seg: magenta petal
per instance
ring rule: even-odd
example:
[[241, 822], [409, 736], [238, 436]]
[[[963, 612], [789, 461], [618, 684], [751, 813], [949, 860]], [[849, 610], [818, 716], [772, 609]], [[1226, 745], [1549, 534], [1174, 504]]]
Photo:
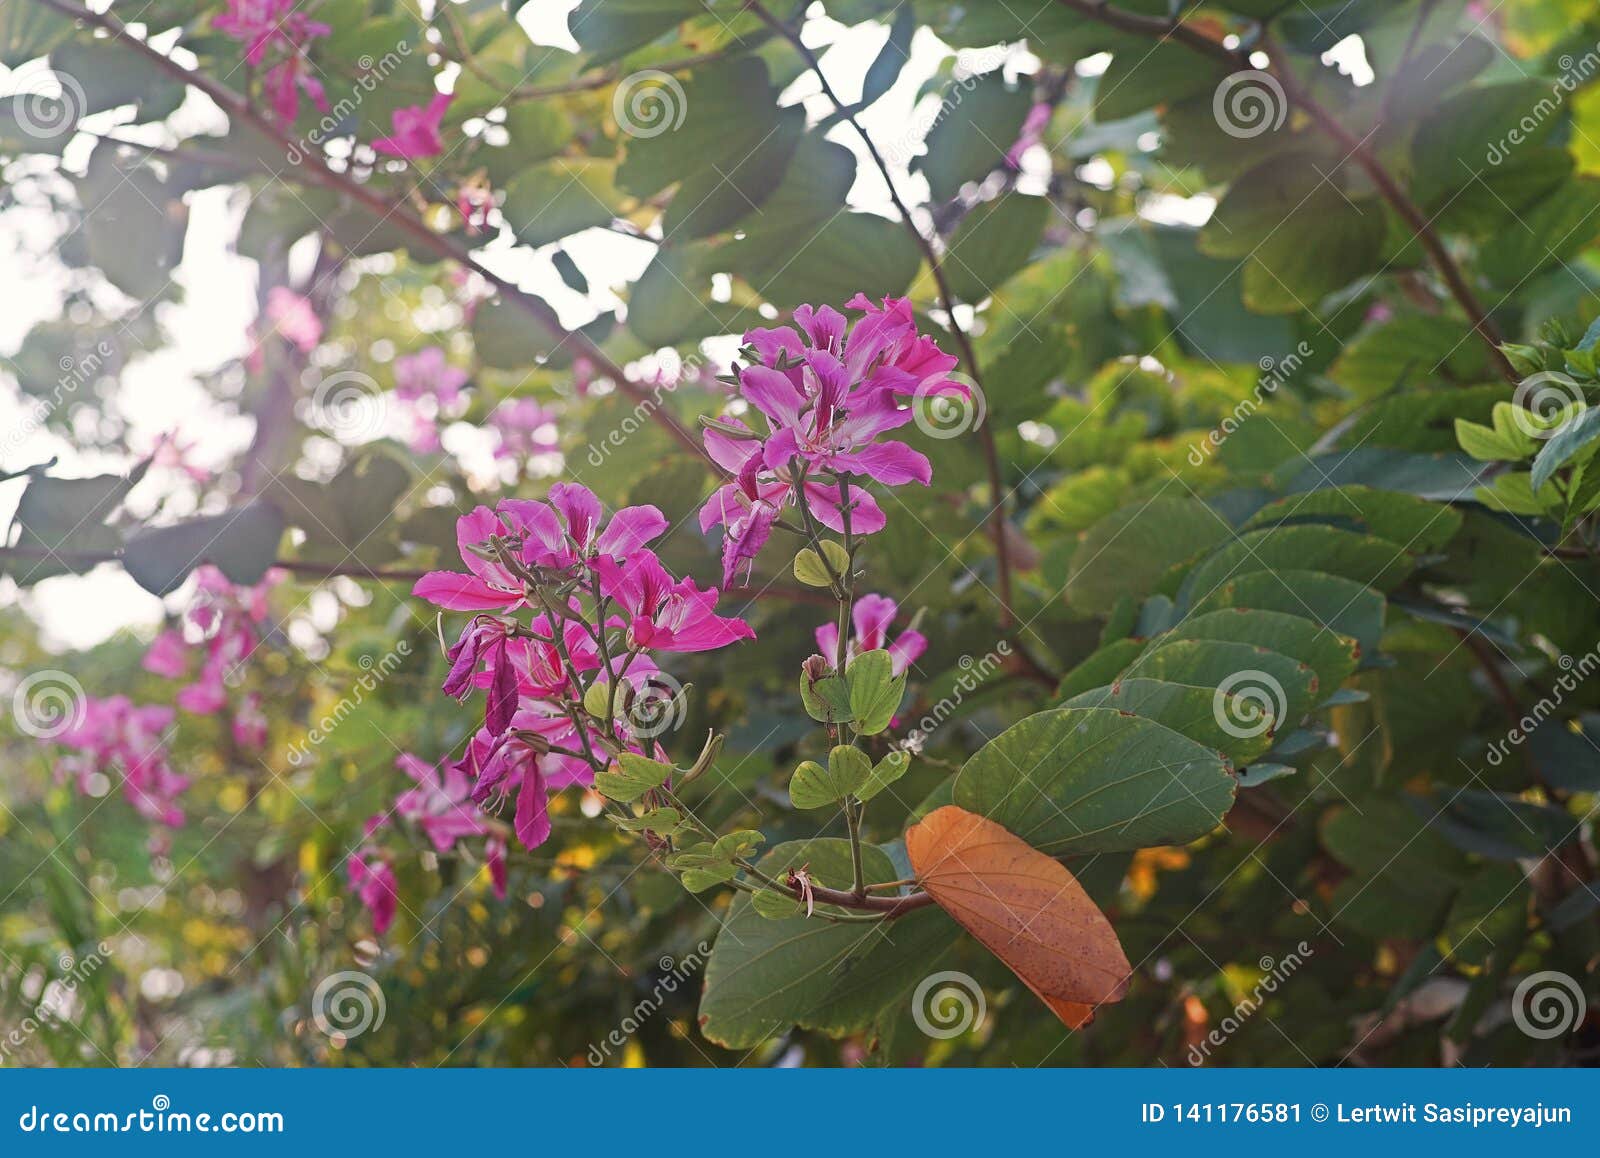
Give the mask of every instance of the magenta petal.
[[542, 776], [530, 768], [519, 791], [514, 820], [514, 828], [517, 836], [524, 846], [530, 849], [540, 846], [550, 836], [552, 828], [548, 812], [546, 791]]
[[621, 509], [615, 513], [596, 543], [597, 550], [606, 554], [629, 554], [644, 547], [666, 531], [669, 521], [659, 509], [652, 505], [641, 505]]
[[885, 485], [893, 486], [915, 481], [926, 486], [931, 482], [931, 465], [926, 457], [903, 443], [887, 442], [867, 446], [855, 452], [834, 455], [830, 462], [836, 469], [868, 476]]
[[927, 649], [927, 639], [918, 632], [909, 630], [904, 632], [888, 646], [887, 650], [892, 659], [892, 674], [897, 675], [903, 674]]
[[763, 366], [749, 366], [740, 373], [740, 389], [744, 397], [777, 425], [792, 426], [799, 422], [800, 409], [805, 400], [786, 373]]
[[489, 610], [513, 606], [521, 602], [520, 596], [493, 586], [474, 576], [453, 572], [438, 571], [428, 573], [413, 586], [412, 594], [447, 610], [468, 611]]

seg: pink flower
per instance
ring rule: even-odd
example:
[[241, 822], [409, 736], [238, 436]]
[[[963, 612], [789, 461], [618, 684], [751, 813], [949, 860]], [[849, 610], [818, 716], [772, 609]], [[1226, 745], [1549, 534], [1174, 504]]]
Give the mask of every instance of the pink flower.
[[493, 511], [481, 506], [457, 521], [458, 550], [470, 574], [440, 571], [426, 574], [414, 587], [412, 593], [448, 610], [512, 610], [526, 604], [523, 582], [498, 556], [503, 552], [521, 567], [562, 570], [588, 561], [597, 554], [627, 555], [640, 549], [667, 529], [667, 518], [653, 505], [620, 509], [602, 532], [600, 502], [588, 488], [559, 482], [550, 488], [550, 503], [525, 500], [502, 500]]
[[[903, 674], [927, 648], [927, 639], [917, 631], [905, 630], [893, 643], [887, 642], [887, 631], [899, 609], [893, 599], [877, 594], [866, 594], [857, 599], [852, 611], [853, 637], [847, 645], [846, 660], [865, 651], [886, 649], [891, 657], [893, 675]], [[815, 637], [819, 650], [831, 666], [836, 662], [838, 645], [838, 625], [830, 622], [816, 628]]]
[[852, 481], [845, 493], [843, 479], [872, 480], [887, 486], [930, 482], [929, 460], [902, 442], [880, 441], [880, 436], [912, 421], [913, 411], [898, 404], [897, 398], [966, 393], [966, 388], [947, 376], [957, 363], [929, 338], [918, 334], [910, 304], [906, 299], [886, 299], [880, 308], [859, 294], [848, 304], [864, 314], [852, 325], [832, 307], [800, 306], [793, 315], [798, 328], [753, 329], [745, 334], [746, 352], [754, 361], [738, 371], [738, 394], [765, 419], [765, 434], [739, 420], [726, 420], [705, 431], [708, 454], [736, 480], [718, 490], [701, 511], [702, 529], [723, 524], [729, 540], [724, 546], [724, 582], [729, 582], [754, 559], [783, 503], [801, 501], [825, 527], [843, 532], [847, 516], [852, 533], [870, 534], [882, 529], [885, 517], [867, 492]]
[[424, 398], [434, 398], [442, 408], [452, 407], [460, 400], [462, 388], [469, 378], [466, 371], [448, 364], [444, 350], [438, 346], [431, 346], [410, 355], [396, 358], [394, 362], [395, 391], [398, 397], [407, 401], [414, 401]]
[[251, 692], [245, 695], [235, 710], [232, 723], [232, 733], [235, 741], [242, 749], [257, 750], [265, 746], [268, 736], [269, 721], [262, 707], [262, 698], [259, 693]]
[[1043, 131], [1048, 125], [1052, 115], [1052, 105], [1046, 102], [1039, 102], [1032, 106], [1021, 127], [1017, 139], [1006, 153], [1005, 162], [1012, 170], [1020, 167], [1022, 155], [1030, 148], [1041, 141]]
[[171, 827], [182, 826], [185, 817], [176, 800], [191, 782], [171, 767], [165, 736], [174, 719], [174, 709], [158, 705], [136, 706], [125, 696], [118, 695], [103, 699], [85, 698], [81, 718], [57, 738], [62, 745], [76, 750], [77, 756], [62, 760], [57, 772], [72, 775], [80, 792], [87, 791], [96, 772], [114, 781], [121, 776], [124, 797], [144, 819]]
[[629, 614], [625, 638], [632, 649], [674, 652], [699, 652], [721, 648], [742, 640], [755, 638], [755, 633], [743, 619], [716, 616], [713, 611], [720, 593], [714, 588], [700, 591], [690, 578], [675, 581], [652, 552], [641, 550], [621, 565], [603, 557], [598, 564], [604, 594], [615, 599]]
[[383, 154], [413, 160], [436, 156], [444, 149], [439, 127], [453, 96], [447, 94], [436, 94], [426, 106], [409, 106], [397, 109], [392, 114], [393, 134], [373, 141], [373, 148]]
[[395, 808], [400, 815], [418, 823], [438, 852], [448, 851], [463, 837], [482, 835], [488, 830], [481, 813], [470, 800], [471, 782], [457, 765], [447, 764], [435, 767], [407, 752], [396, 758], [396, 765], [415, 782], [415, 787], [403, 793], [396, 799]]
[[[182, 627], [166, 629], [153, 641], [142, 662], [144, 669], [170, 679], [184, 678], [189, 672], [188, 653], [204, 648], [205, 654], [195, 681], [177, 692], [175, 703], [186, 711], [207, 716], [221, 711], [228, 703], [227, 681], [236, 675], [259, 643], [259, 625], [268, 615], [267, 593], [283, 576], [274, 570], [259, 584], [249, 589], [235, 586], [213, 566], [207, 565], [196, 570], [197, 596], [183, 618], [197, 642], [189, 644]], [[258, 696], [252, 713], [249, 698], [234, 721], [235, 735], [253, 736], [258, 729], [254, 716], [260, 713]], [[265, 717], [258, 726], [265, 741]]]
[[393, 922], [398, 907], [398, 884], [392, 867], [373, 850], [368, 849], [350, 855], [347, 864], [349, 881], [361, 901], [372, 914], [374, 932], [380, 936], [387, 932]]
[[275, 114], [282, 122], [292, 122], [298, 115], [300, 94], [304, 92], [324, 113], [329, 109], [322, 84], [312, 75], [307, 51], [312, 40], [330, 35], [332, 28], [296, 10], [298, 0], [227, 0], [226, 11], [212, 19], [212, 29], [246, 46], [246, 61], [257, 69], [271, 57], [274, 62], [266, 74], [264, 84]]
[[523, 397], [502, 402], [489, 416], [488, 423], [499, 435], [500, 440], [494, 452], [496, 459], [510, 459], [521, 462], [535, 455], [557, 451], [561, 448], [556, 433], [557, 414], [531, 398]]
[[321, 339], [323, 327], [309, 299], [285, 286], [274, 286], [269, 290], [265, 314], [274, 332], [289, 342], [304, 355], [310, 353]]

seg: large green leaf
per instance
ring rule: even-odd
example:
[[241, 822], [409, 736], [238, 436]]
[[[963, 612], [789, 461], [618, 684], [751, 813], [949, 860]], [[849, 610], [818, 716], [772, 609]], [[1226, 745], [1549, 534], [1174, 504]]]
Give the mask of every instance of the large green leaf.
[[952, 293], [966, 301], [978, 301], [1027, 264], [1053, 212], [1048, 199], [1011, 193], [979, 206], [961, 223], [941, 264]]
[[1350, 522], [1358, 529], [1387, 540], [1407, 550], [1420, 553], [1439, 550], [1458, 532], [1463, 518], [1460, 512], [1447, 505], [1428, 501], [1406, 494], [1357, 485], [1326, 488], [1290, 496], [1265, 506], [1243, 525], [1245, 531], [1273, 525], [1322, 521]]
[[1121, 681], [1137, 677], [1218, 689], [1233, 697], [1233, 701], [1219, 701], [1219, 708], [1238, 700], [1246, 712], [1228, 725], [1250, 736], [1272, 728], [1274, 735], [1286, 735], [1313, 706], [1318, 698], [1313, 669], [1294, 658], [1263, 646], [1216, 640], [1172, 639], [1146, 650], [1121, 676]]
[[1050, 710], [1028, 717], [984, 746], [965, 763], [955, 782], [954, 804], [989, 817], [1028, 843], [1051, 855], [1109, 852], [1188, 842], [1214, 829], [1231, 805], [1236, 782], [1221, 755], [1153, 721], [1111, 710], [1075, 708]]
[[1320, 700], [1332, 695], [1354, 671], [1358, 661], [1355, 640], [1336, 634], [1297, 614], [1242, 608], [1232, 608], [1187, 617], [1170, 632], [1156, 638], [1152, 646], [1183, 639], [1224, 641], [1271, 649], [1291, 657], [1310, 668], [1317, 677], [1316, 698]]
[[1342, 576], [1385, 592], [1400, 583], [1415, 565], [1411, 555], [1391, 541], [1323, 525], [1288, 525], [1245, 532], [1210, 555], [1190, 572], [1183, 585], [1188, 601], [1197, 603], [1233, 576], [1256, 570], [1286, 568], [1321, 571]]
[[1109, 611], [1125, 593], [1144, 594], [1153, 591], [1160, 580], [1172, 569], [1231, 537], [1232, 532], [1224, 520], [1201, 502], [1185, 498], [1161, 497], [1123, 507], [1083, 533], [1074, 555], [1066, 594], [1070, 602], [1086, 611]]
[[1383, 595], [1360, 583], [1338, 576], [1296, 569], [1274, 571], [1254, 571], [1237, 575], [1214, 590], [1193, 609], [1196, 615], [1226, 607], [1246, 607], [1304, 616], [1339, 634], [1356, 640], [1364, 657], [1376, 656], [1383, 631], [1387, 604]]
[[[1223, 727], [1221, 719], [1243, 719], [1249, 712], [1245, 705], [1224, 702], [1219, 712], [1217, 689], [1141, 678], [1131, 678], [1077, 695], [1062, 705], [1068, 708], [1104, 708], [1127, 712], [1153, 720], [1209, 748], [1219, 750], [1237, 766], [1244, 767], [1272, 747], [1276, 727], [1253, 734], [1240, 735]], [[1230, 693], [1220, 693], [1226, 701]]]
[[607, 225], [619, 212], [620, 195], [613, 185], [614, 167], [610, 162], [589, 160], [550, 160], [522, 170], [507, 186], [502, 213], [520, 242], [539, 247], [589, 228]]
[[978, 180], [1000, 165], [1018, 134], [1032, 101], [1030, 95], [1024, 88], [1008, 85], [1000, 69], [978, 77], [952, 81], [943, 93], [942, 116], [927, 136], [927, 152], [913, 164], [926, 177], [933, 200], [943, 202], [955, 197], [964, 183]]
[[[834, 923], [802, 915], [776, 921], [757, 912], [743, 892], [733, 901], [707, 964], [699, 1017], [704, 1036], [728, 1048], [748, 1049], [794, 1025], [837, 1036], [867, 1028], [884, 1008], [908, 995], [958, 937], [959, 929], [942, 911], [932, 906], [887, 923]], [[812, 879], [828, 887], [848, 888], [853, 875], [849, 842], [838, 838], [779, 844], [757, 865], [765, 874], [781, 879], [789, 868], [805, 868]], [[874, 846], [863, 848], [863, 870], [868, 883], [892, 881], [899, 876], [888, 856]]]
[[253, 502], [223, 514], [192, 519], [175, 525], [147, 530], [129, 536], [123, 551], [123, 566], [142, 587], [161, 597], [178, 588], [196, 566], [205, 561], [214, 564], [230, 582], [246, 587], [259, 583], [275, 560], [286, 519], [273, 503]]

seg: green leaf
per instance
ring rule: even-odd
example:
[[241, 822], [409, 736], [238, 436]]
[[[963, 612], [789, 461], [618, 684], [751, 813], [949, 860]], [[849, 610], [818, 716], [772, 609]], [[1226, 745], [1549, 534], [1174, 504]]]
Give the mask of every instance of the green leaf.
[[858, 291], [872, 298], [901, 295], [910, 284], [922, 260], [920, 250], [903, 225], [869, 213], [849, 212], [830, 217], [819, 228], [766, 226], [765, 216], [753, 224], [747, 236], [724, 247], [728, 267], [776, 307], [787, 309], [809, 301], [847, 301]]
[[[837, 923], [805, 918], [803, 910], [785, 920], [763, 915], [743, 892], [732, 902], [707, 966], [698, 1019], [705, 1037], [725, 1047], [747, 1050], [797, 1024], [835, 1037], [869, 1028], [883, 1009], [905, 998], [957, 940], [958, 928], [938, 907], [924, 908], [891, 922]], [[782, 880], [789, 868], [805, 868], [812, 878], [834, 887], [847, 887], [852, 877], [850, 842], [838, 838], [780, 844], [758, 866], [765, 875]], [[862, 850], [866, 883], [885, 883], [899, 876], [883, 851], [869, 845]]]
[[123, 564], [129, 575], [145, 589], [160, 597], [178, 589], [194, 568], [205, 561], [214, 564], [231, 583], [250, 587], [260, 582], [277, 557], [278, 547], [286, 522], [278, 507], [269, 502], [254, 502], [223, 514], [193, 519], [171, 526], [142, 531], [129, 536], [123, 550]]
[[1280, 734], [1297, 725], [1317, 700], [1314, 671], [1298, 660], [1271, 649], [1228, 641], [1179, 639], [1155, 646], [1139, 657], [1119, 679], [1144, 678], [1223, 690], [1230, 698], [1218, 706], [1239, 706], [1247, 710], [1229, 725], [1248, 737], [1276, 727]]
[[736, 867], [730, 864], [703, 869], [688, 869], [682, 872], [680, 879], [684, 887], [691, 893], [700, 893], [731, 881], [737, 873]]
[[1062, 705], [1068, 708], [1103, 708], [1126, 712], [1155, 721], [1206, 747], [1220, 751], [1237, 766], [1245, 765], [1271, 748], [1279, 722], [1271, 719], [1261, 731], [1250, 729], [1242, 736], [1223, 728], [1222, 721], [1246, 719], [1250, 708], [1236, 697], [1212, 687], [1200, 687], [1142, 678], [1130, 678], [1077, 695]]
[[648, 792], [663, 785], [673, 775], [674, 767], [633, 753], [624, 752], [618, 756], [616, 762], [607, 770], [595, 774], [595, 789], [609, 799], [629, 803], [638, 800]]
[[1337, 576], [1292, 568], [1279, 571], [1255, 571], [1238, 575], [1218, 588], [1193, 608], [1191, 614], [1200, 614], [1226, 607], [1246, 607], [1303, 616], [1337, 633], [1356, 640], [1365, 659], [1377, 654], [1384, 628], [1387, 604], [1383, 596], [1366, 585]]
[[943, 92], [942, 116], [927, 135], [926, 153], [913, 164], [926, 177], [933, 200], [941, 203], [955, 197], [964, 183], [979, 180], [1001, 164], [1007, 150], [1017, 138], [1032, 101], [1028, 91], [1007, 85], [1001, 69], [980, 76], [953, 81]]
[[793, 562], [793, 571], [797, 580], [808, 586], [819, 588], [826, 588], [831, 586], [833, 579], [821, 556], [812, 548], [807, 547], [800, 550], [795, 556]]
[[1340, 636], [1299, 615], [1272, 611], [1236, 607], [1187, 617], [1172, 631], [1155, 638], [1152, 648], [1181, 639], [1213, 640], [1245, 644], [1272, 650], [1288, 656], [1308, 666], [1317, 677], [1315, 693], [1319, 701], [1332, 694], [1354, 671], [1358, 663], [1357, 647], [1354, 640]]
[[615, 167], [605, 160], [550, 160], [522, 170], [507, 186], [502, 212], [519, 242], [538, 248], [589, 228], [606, 226], [620, 211], [621, 196], [614, 186]]
[[1439, 551], [1460, 530], [1462, 514], [1448, 505], [1432, 502], [1410, 495], [1359, 485], [1334, 486], [1290, 496], [1264, 506], [1242, 526], [1245, 531], [1273, 525], [1321, 521], [1353, 523], [1360, 529], [1413, 552]]
[[1595, 441], [1600, 438], [1600, 409], [1588, 409], [1567, 422], [1543, 446], [1534, 461], [1531, 473], [1530, 485], [1537, 492], [1560, 470], [1575, 463], [1586, 462], [1593, 453]]
[[110, 554], [122, 545], [121, 535], [106, 523], [119, 507], [136, 479], [119, 475], [105, 474], [78, 479], [64, 479], [33, 475], [18, 501], [14, 519], [20, 530], [16, 545], [41, 557], [17, 561], [10, 573], [21, 586], [52, 576], [67, 573], [82, 574], [97, 564], [72, 558], [77, 554]]
[[1125, 593], [1150, 593], [1168, 571], [1231, 537], [1231, 527], [1205, 504], [1186, 498], [1159, 497], [1124, 507], [1099, 522], [1082, 535], [1073, 557], [1067, 589], [1067, 598], [1075, 607], [1091, 612], [1108, 612]]
[[1117, 53], [1096, 84], [1094, 108], [1096, 120], [1106, 122], [1129, 117], [1161, 104], [1178, 102], [1201, 93], [1211, 93], [1227, 75], [1227, 70], [1182, 45], [1163, 40], [1153, 44], [1137, 39]]
[[[832, 724], [850, 722], [854, 717], [851, 706], [849, 685], [843, 677], [833, 674], [831, 666], [820, 657], [814, 657], [803, 666], [800, 684], [800, 691], [803, 704], [811, 718], [823, 723]], [[815, 664], [819, 673], [814, 677], [811, 670]]]
[[769, 920], [784, 920], [800, 916], [803, 912], [803, 905], [798, 899], [789, 894], [773, 889], [764, 888], [750, 896], [750, 906], [760, 916]]
[[889, 753], [873, 767], [869, 776], [855, 791], [857, 798], [864, 802], [871, 799], [900, 779], [911, 766], [911, 753], [901, 750], [896, 750]]
[[1211, 554], [1187, 575], [1183, 589], [1193, 602], [1203, 599], [1235, 575], [1257, 570], [1282, 568], [1313, 570], [1339, 575], [1385, 592], [1399, 584], [1414, 567], [1414, 561], [1406, 551], [1389, 540], [1327, 526], [1307, 525], [1288, 525], [1246, 532]]
[[557, 340], [535, 321], [526, 310], [502, 297], [497, 297], [479, 304], [473, 316], [471, 329], [474, 345], [480, 360], [489, 367], [507, 370], [526, 370], [554, 353]]
[[1480, 268], [1491, 281], [1508, 289], [1520, 286], [1529, 278], [1548, 267], [1568, 260], [1589, 245], [1600, 228], [1600, 178], [1583, 177], [1562, 186], [1552, 195], [1520, 214], [1516, 227], [1503, 229], [1481, 249]]
[[838, 746], [831, 751], [826, 769], [815, 761], [806, 761], [798, 766], [790, 782], [790, 799], [797, 809], [812, 809], [830, 806], [855, 793], [866, 780], [871, 771], [871, 764], [865, 754], [849, 746]]
[[858, 734], [875, 735], [888, 728], [902, 700], [906, 679], [905, 675], [895, 676], [892, 671], [893, 660], [887, 651], [879, 649], [862, 653], [851, 660], [846, 671], [853, 728]]
[[1213, 830], [1231, 805], [1236, 782], [1219, 754], [1153, 721], [1106, 709], [1054, 709], [1031, 716], [996, 737], [966, 762], [955, 781], [954, 804], [989, 817], [1048, 855], [1083, 855], [1189, 842]]
[[952, 293], [970, 303], [987, 298], [991, 291], [1028, 264], [1053, 212], [1046, 198], [1009, 193], [976, 207], [960, 224], [941, 263]]
[[1455, 422], [1455, 433], [1461, 449], [1478, 461], [1493, 462], [1497, 461], [1520, 462], [1530, 453], [1519, 440], [1504, 436], [1492, 428], [1457, 418]]

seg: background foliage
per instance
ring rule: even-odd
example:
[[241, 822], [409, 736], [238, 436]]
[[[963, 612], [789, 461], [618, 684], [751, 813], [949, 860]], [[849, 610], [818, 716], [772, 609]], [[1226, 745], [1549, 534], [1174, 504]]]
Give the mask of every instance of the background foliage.
[[[185, 607], [192, 532], [241, 583], [283, 560], [262, 647], [233, 682], [270, 706], [262, 753], [240, 752], [222, 718], [183, 713], [172, 740], [190, 822], [152, 856], [145, 824], [114, 795], [85, 798], [51, 775], [60, 752], [18, 728], [0, 739], [0, 1025], [36, 1024], [5, 1059], [30, 1064], [1184, 1064], [1227, 1021], [1209, 1065], [1585, 1063], [1595, 1059], [1600, 905], [1593, 826], [1600, 776], [1593, 456], [1600, 175], [1600, 18], [1577, 0], [1029, 3], [833, 0], [798, 7], [717, 0], [583, 0], [566, 18], [575, 49], [534, 42], [546, 4], [332, 0], [301, 6], [333, 30], [307, 49], [334, 112], [273, 116], [259, 74], [212, 24], [223, 4], [2, 0], [1, 203], [10, 222], [45, 222], [66, 301], [7, 355], [29, 416], [0, 449], [12, 529], [0, 556], [4, 670], [64, 669], [92, 694], [170, 701], [173, 684], [139, 667], [148, 640], [128, 631], [85, 653], [47, 652], [29, 610], [36, 589], [122, 566], [174, 616]], [[495, 901], [481, 864], [415, 846], [397, 865], [404, 905], [381, 940], [345, 885], [344, 860], [404, 782], [394, 756], [459, 752], [472, 721], [437, 691], [446, 667], [410, 580], [454, 559], [453, 518], [475, 504], [575, 477], [613, 504], [653, 502], [674, 522], [662, 557], [708, 582], [718, 558], [691, 518], [713, 483], [694, 428], [722, 408], [731, 334], [858, 293], [904, 296], [977, 385], [987, 415], [911, 438], [934, 462], [934, 485], [882, 497], [890, 526], [863, 548], [871, 584], [917, 614], [932, 646], [913, 668], [902, 724], [933, 718], [919, 760], [868, 814], [878, 879], [907, 875], [899, 839], [908, 819], [952, 797], [1066, 861], [1110, 918], [1135, 972], [1127, 998], [1070, 1032], [995, 958], [933, 909], [901, 919], [847, 992], [787, 982], [782, 970], [857, 954], [852, 926], [826, 926], [744, 998], [702, 1001], [704, 947], [734, 926], [754, 953], [781, 928], [723, 894], [688, 894], [575, 791], [557, 799], [554, 838], [511, 861], [510, 901]], [[788, 775], [819, 751], [792, 676], [826, 610], [772, 551], [733, 595], [759, 640], [673, 668], [694, 690], [676, 745], [729, 736], [695, 803], [714, 827], [763, 829], [770, 846], [844, 833], [789, 804]], [[131, 440], [123, 373], [187, 339], [162, 319], [194, 286], [177, 279], [195, 198], [221, 188], [236, 213], [230, 243], [259, 268], [259, 354], [217, 367], [206, 388], [252, 432], [225, 468], [190, 476]], [[984, 744], [1027, 716], [1045, 735], [1007, 735], [1112, 782], [1199, 752], [1218, 769], [1115, 838], [1006, 793], [1006, 752]], [[417, 449], [394, 388], [394, 357], [433, 344], [470, 377], [442, 449]], [[486, 462], [450, 431], [484, 425], [506, 399], [536, 399], [554, 414], [560, 450]], [[960, 1036], [930, 1039], [911, 1018], [910, 990], [938, 969], [976, 978], [988, 1015]], [[318, 981], [357, 968], [382, 985], [384, 1023], [352, 1038], [322, 1033], [310, 1015]], [[440, 85], [452, 92], [439, 155], [400, 163], [367, 147]], [[1525, 977], [1563, 974], [1592, 1009], [1539, 1037], [1513, 1016]], [[279, 287], [304, 294], [322, 333], [302, 349], [267, 308]], [[1060, 708], [1126, 711], [1109, 748], [1088, 743]], [[1269, 675], [1271, 731], [1226, 728], [1261, 701], [1238, 675]], [[49, 987], [104, 943], [107, 961], [36, 1015]], [[81, 471], [29, 457], [38, 429], [76, 447]], [[403, 640], [411, 657], [380, 681], [363, 680]], [[794, 852], [825, 877], [837, 844]], [[827, 50], [861, 32], [881, 49]]]

